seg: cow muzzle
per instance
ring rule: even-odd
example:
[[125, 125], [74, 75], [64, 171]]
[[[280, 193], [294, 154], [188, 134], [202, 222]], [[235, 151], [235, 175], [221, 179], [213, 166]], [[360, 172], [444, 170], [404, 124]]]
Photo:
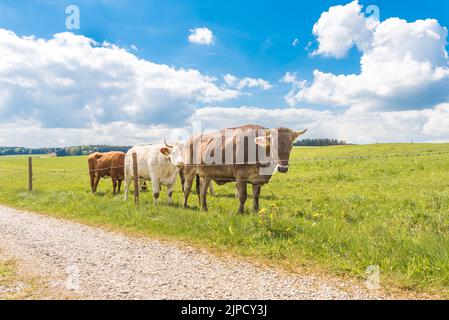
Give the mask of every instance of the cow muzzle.
[[287, 173], [288, 171], [288, 166], [281, 166], [279, 165], [277, 169], [278, 169], [278, 172], [283, 173]]

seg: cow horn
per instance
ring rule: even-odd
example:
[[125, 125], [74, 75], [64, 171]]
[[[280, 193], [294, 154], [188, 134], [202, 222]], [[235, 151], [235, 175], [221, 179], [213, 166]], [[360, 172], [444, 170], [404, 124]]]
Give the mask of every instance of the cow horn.
[[306, 133], [307, 131], [307, 129], [306, 129], [302, 131], [296, 131], [296, 133], [299, 137], [300, 136]]
[[168, 144], [167, 143], [165, 138], [164, 140], [164, 144], [165, 142], [166, 147], [171, 148], [173, 148], [173, 146]]

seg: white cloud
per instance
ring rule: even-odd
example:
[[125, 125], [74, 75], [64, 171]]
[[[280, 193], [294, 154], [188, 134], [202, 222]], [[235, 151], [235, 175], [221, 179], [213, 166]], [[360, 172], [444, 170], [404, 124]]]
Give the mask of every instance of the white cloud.
[[223, 79], [228, 86], [228, 87], [233, 88], [240, 90], [244, 89], [245, 88], [260, 88], [264, 90], [272, 89], [272, 85], [267, 81], [263, 79], [258, 78], [258, 79], [248, 77], [240, 78], [230, 74], [226, 74], [223, 78]]
[[209, 45], [213, 43], [214, 39], [214, 38], [213, 34], [211, 30], [205, 27], [200, 28], [190, 29], [191, 34], [189, 35], [188, 40], [193, 43], [204, 45]]
[[238, 82], [238, 78], [235, 76], [230, 74], [226, 74], [223, 78], [225, 82], [228, 86], [236, 86], [234, 85]]
[[292, 46], [295, 47], [299, 45], [299, 40], [300, 39], [296, 38], [292, 41]]
[[344, 57], [349, 50], [355, 45], [362, 50], [368, 47], [372, 33], [372, 29], [377, 25], [377, 21], [373, 19], [367, 19], [361, 11], [362, 7], [357, 0], [343, 6], [342, 5], [331, 7], [328, 12], [323, 12], [320, 18], [313, 28], [313, 33], [317, 38], [319, 45], [317, 50], [312, 54], [318, 54], [340, 58]]
[[449, 101], [449, 62], [446, 48], [447, 29], [432, 19], [410, 22], [397, 18], [391, 18], [379, 23], [370, 18], [365, 18], [357, 1], [354, 1], [345, 6], [332, 7], [322, 15], [314, 27], [314, 32], [318, 39], [319, 47], [314, 53], [327, 56], [342, 57], [355, 45], [362, 52], [360, 74], [338, 75], [317, 70], [313, 72], [314, 79], [311, 83], [295, 82], [292, 90], [286, 97], [288, 104], [293, 106], [302, 102], [321, 105], [349, 107], [352, 112], [426, 109]]
[[328, 111], [321, 111], [310, 109], [299, 109], [295, 108], [281, 109], [266, 109], [254, 107], [227, 108], [219, 107], [208, 107], [197, 109], [189, 120], [194, 121], [201, 121], [203, 128], [210, 131], [228, 127], [233, 127], [245, 124], [254, 123], [273, 128], [286, 126], [295, 129], [309, 128], [307, 138], [319, 138], [326, 137], [342, 139], [352, 143], [401, 142], [409, 142], [440, 141], [446, 139], [449, 135], [449, 104], [443, 104], [431, 109], [408, 111], [386, 112], [374, 112], [362, 114], [341, 113]]
[[198, 104], [223, 101], [237, 97], [241, 94], [235, 89], [221, 88], [216, 79], [202, 74], [198, 70], [188, 69], [177, 69], [138, 58], [133, 54], [114, 45], [97, 43], [91, 39], [70, 33], [61, 33], [48, 40], [31, 37], [20, 37], [8, 30], [0, 29], [0, 122], [4, 123], [19, 120], [33, 120], [42, 127], [91, 128], [93, 124], [103, 124], [120, 121], [138, 124], [169, 123], [178, 123], [188, 117]]

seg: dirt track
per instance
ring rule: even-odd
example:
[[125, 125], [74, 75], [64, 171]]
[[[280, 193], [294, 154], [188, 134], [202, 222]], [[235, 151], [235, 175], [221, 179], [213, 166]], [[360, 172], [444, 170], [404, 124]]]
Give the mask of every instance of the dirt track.
[[220, 258], [191, 248], [149, 239], [134, 238], [71, 222], [47, 217], [0, 206], [0, 248], [23, 263], [35, 273], [48, 279], [52, 288], [72, 291], [74, 297], [90, 299], [371, 299], [382, 298], [381, 293], [341, 279], [326, 279], [322, 277], [294, 275], [230, 258]]

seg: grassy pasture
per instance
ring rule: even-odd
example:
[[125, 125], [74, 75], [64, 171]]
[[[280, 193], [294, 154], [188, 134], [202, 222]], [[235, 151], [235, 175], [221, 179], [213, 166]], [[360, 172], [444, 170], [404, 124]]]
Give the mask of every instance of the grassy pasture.
[[262, 188], [261, 209], [260, 213], [250, 213], [251, 199], [247, 202], [247, 215], [236, 214], [238, 205], [232, 184], [216, 187], [217, 197], [209, 197], [209, 213], [199, 212], [196, 194], [190, 197], [191, 209], [185, 210], [179, 207], [183, 201], [179, 183], [174, 194], [175, 206], [168, 206], [164, 188], [159, 206], [153, 206], [151, 193], [142, 193], [140, 206], [134, 206], [132, 199], [125, 203], [122, 195], [113, 198], [111, 180], [102, 180], [99, 187], [100, 193], [93, 196], [90, 191], [86, 157], [48, 158], [34, 158], [33, 163], [35, 192], [27, 193], [27, 158], [22, 156], [0, 158], [0, 203], [141, 235], [185, 241], [191, 244], [204, 246], [220, 252], [228, 252], [260, 259], [294, 269], [298, 267], [311, 267], [339, 274], [364, 277], [366, 268], [371, 265], [379, 265], [381, 272], [381, 286], [393, 285], [418, 291], [436, 292], [449, 297], [449, 144], [389, 144], [381, 145], [324, 147], [320, 148], [304, 147], [295, 148], [292, 153], [289, 174], [275, 174], [268, 185]]

